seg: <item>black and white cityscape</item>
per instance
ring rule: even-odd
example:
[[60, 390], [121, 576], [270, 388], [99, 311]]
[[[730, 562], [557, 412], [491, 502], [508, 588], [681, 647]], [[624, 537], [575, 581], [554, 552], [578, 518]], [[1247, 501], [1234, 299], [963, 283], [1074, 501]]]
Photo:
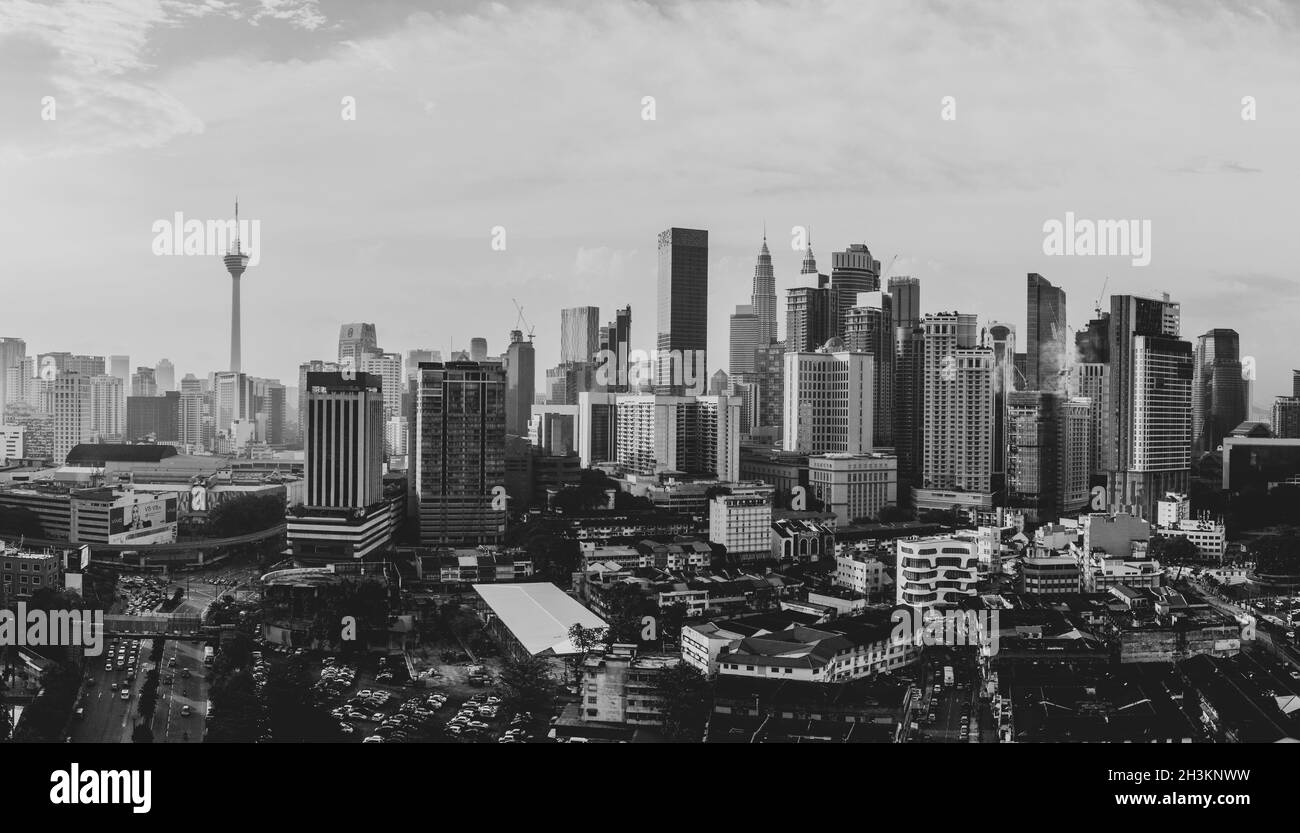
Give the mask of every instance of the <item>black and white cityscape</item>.
[[1299, 8], [1283, 2], [1035, 4], [786, 2], [638, 3], [50, 2], [0, 5], [0, 220], [9, 273], [0, 296], [0, 742], [62, 744], [1268, 744], [1300, 741], [1300, 301], [1289, 206], [1296, 169]]

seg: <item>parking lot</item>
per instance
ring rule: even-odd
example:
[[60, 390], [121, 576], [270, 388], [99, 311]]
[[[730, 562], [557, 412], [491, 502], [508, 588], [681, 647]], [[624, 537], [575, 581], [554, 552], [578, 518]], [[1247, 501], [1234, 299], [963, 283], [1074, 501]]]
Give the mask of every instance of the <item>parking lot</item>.
[[[401, 685], [408, 677], [396, 658], [368, 659], [359, 665], [330, 655], [319, 659], [319, 678], [313, 688], [328, 704], [346, 738], [354, 742], [379, 743], [525, 742], [536, 737], [529, 726], [531, 716], [521, 717], [509, 713], [502, 704], [491, 671], [484, 667], [464, 667], [458, 681], [439, 678], [434, 686]], [[478, 685], [468, 683], [471, 670]]]

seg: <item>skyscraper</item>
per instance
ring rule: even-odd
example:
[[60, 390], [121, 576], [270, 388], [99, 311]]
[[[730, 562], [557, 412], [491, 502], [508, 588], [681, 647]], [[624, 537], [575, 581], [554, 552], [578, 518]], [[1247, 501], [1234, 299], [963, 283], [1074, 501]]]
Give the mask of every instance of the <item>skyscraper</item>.
[[480, 337], [472, 337], [470, 343], [470, 359], [473, 361], [482, 362], [487, 360], [488, 354], [488, 343], [486, 338]]
[[731, 375], [744, 374], [752, 374], [754, 370], [755, 353], [760, 345], [759, 323], [752, 304], [736, 305], [735, 312], [730, 318], [730, 339], [729, 370]]
[[707, 376], [708, 231], [673, 227], [661, 232], [658, 239], [658, 284], [656, 389], [662, 394], [683, 394], [688, 386], [686, 377], [697, 367]]
[[880, 291], [880, 261], [874, 259], [866, 244], [852, 244], [842, 252], [832, 252], [831, 286], [839, 293], [842, 307], [848, 309], [857, 305], [857, 294]]
[[90, 442], [92, 438], [92, 419], [90, 378], [73, 371], [59, 373], [48, 385], [41, 409], [53, 417], [53, 459], [56, 465], [61, 465], [72, 448], [78, 444]]
[[2, 421], [3, 410], [10, 400], [12, 395], [7, 386], [6, 382], [8, 375], [7, 371], [20, 365], [21, 360], [26, 357], [26, 344], [23, 339], [10, 337], [0, 337], [0, 421]]
[[990, 320], [987, 325], [988, 343], [994, 353], [994, 411], [993, 456], [994, 489], [1001, 489], [1006, 471], [1006, 459], [1007, 439], [1006, 426], [1008, 402], [1007, 395], [1015, 390], [1014, 379], [1015, 329], [1013, 325]]
[[873, 355], [836, 349], [840, 345], [833, 342], [818, 352], [786, 352], [785, 357], [785, 392], [783, 446], [786, 451], [809, 454], [870, 452], [873, 447]]
[[785, 343], [787, 352], [814, 352], [826, 344], [829, 340], [842, 334], [842, 323], [838, 292], [830, 287], [828, 277], [820, 274], [816, 276], [816, 284], [793, 287], [787, 290], [786, 334]]
[[597, 306], [584, 306], [561, 309], [561, 362], [591, 362], [599, 347], [600, 311]]
[[893, 323], [891, 295], [877, 290], [857, 294], [859, 305], [846, 310], [843, 320], [843, 341], [847, 350], [869, 354], [871, 358], [873, 385], [870, 404], [872, 409], [873, 447], [893, 447], [896, 330]]
[[382, 499], [382, 468], [384, 460], [384, 401], [381, 377], [363, 372], [354, 373], [352, 379], [345, 379], [343, 373], [309, 372], [307, 378], [306, 452], [305, 469], [308, 507], [345, 508], [362, 509]]
[[401, 397], [403, 385], [402, 358], [401, 353], [377, 352], [377, 347], [375, 352], [368, 352], [357, 361], [357, 368], [361, 371], [379, 377], [384, 401], [384, 419], [388, 420], [400, 414], [401, 408]]
[[506, 424], [505, 403], [506, 375], [503, 369], [472, 362], [422, 363], [413, 385], [414, 409], [409, 447], [410, 460], [411, 516], [418, 517], [420, 542], [427, 544], [489, 544], [499, 542], [504, 534], [506, 514], [504, 505]]
[[372, 323], [356, 322], [341, 325], [338, 346], [338, 361], [341, 366], [347, 359], [351, 358], [353, 368], [359, 368], [361, 359], [370, 352], [378, 352], [376, 326]]
[[1029, 273], [1027, 279], [1027, 310], [1028, 332], [1026, 349], [1028, 390], [1056, 392], [1062, 388], [1060, 373], [1067, 369], [1067, 353], [1066, 298], [1064, 290], [1056, 287], [1037, 273]]
[[1197, 454], [1215, 451], [1226, 435], [1247, 418], [1247, 388], [1240, 359], [1238, 332], [1230, 329], [1213, 329], [1197, 337], [1195, 348], [1192, 394], [1192, 414], [1193, 452]]
[[125, 439], [130, 442], [151, 441], [161, 443], [178, 443], [178, 432], [180, 420], [180, 393], [175, 391], [169, 391], [162, 395], [150, 396], [128, 396], [127, 402]]
[[757, 323], [757, 347], [765, 347], [777, 340], [777, 299], [773, 263], [764, 232], [762, 244], [756, 260], [752, 284], [751, 303], [752, 311]]
[[923, 417], [924, 361], [924, 331], [920, 324], [920, 280], [914, 277], [898, 276], [889, 278], [888, 285], [895, 330], [895, 362], [893, 427], [893, 444], [898, 461], [898, 492], [900, 503], [912, 504], [912, 488], [920, 486], [923, 445], [922, 421]]
[[1274, 437], [1282, 439], [1300, 439], [1300, 397], [1286, 397], [1280, 396], [1275, 398], [1272, 408], [1272, 429]]
[[178, 422], [178, 443], [200, 449], [205, 446], [205, 439], [202, 432], [202, 423], [204, 399], [202, 381], [192, 374], [188, 374], [181, 380]]
[[[223, 259], [224, 264], [232, 280], [230, 371], [236, 373], [241, 372], [241, 337], [240, 280], [250, 261], [249, 255], [242, 252], [241, 243], [237, 231], [235, 238]], [[235, 225], [238, 230], [238, 201], [235, 205]]]
[[949, 509], [954, 505], [991, 507], [994, 409], [994, 361], [992, 349], [977, 346], [976, 315], [955, 313], [927, 314], [923, 320], [924, 338], [921, 487], [916, 493], [917, 508]]
[[1112, 510], [1134, 512], [1149, 520], [1155, 518], [1155, 502], [1168, 492], [1187, 492], [1190, 474], [1192, 382], [1194, 360], [1191, 342], [1179, 339], [1180, 306], [1165, 294], [1160, 300], [1128, 295], [1111, 297], [1110, 338], [1112, 420], [1107, 422], [1107, 451], [1108, 483]]
[[715, 477], [722, 480], [739, 480], [739, 425], [741, 404], [738, 397], [718, 396], [679, 396], [648, 394], [627, 394], [614, 397], [616, 410], [616, 454], [619, 465], [629, 472], [645, 475], [674, 472]]
[[630, 305], [616, 311], [615, 319], [599, 329], [599, 348], [602, 354], [597, 362], [596, 368], [598, 375], [595, 390], [609, 392], [627, 392], [629, 387], [625, 379], [631, 348], [630, 340], [631, 310]]
[[524, 341], [522, 330], [511, 330], [510, 341], [507, 349], [505, 405], [506, 413], [506, 434], [526, 437], [535, 395], [535, 352], [532, 340]]
[[125, 430], [126, 416], [123, 404], [126, 400], [123, 394], [123, 384], [120, 378], [105, 374], [90, 377], [91, 405], [91, 431], [95, 438], [101, 442], [110, 437], [121, 438]]
[[300, 364], [299, 369], [298, 400], [298, 416], [300, 428], [300, 439], [305, 441], [306, 436], [308, 374], [313, 373], [341, 372], [340, 363], [322, 360], [312, 360]]
[[158, 388], [154, 368], [146, 367], [138, 367], [136, 371], [131, 377], [131, 385], [130, 396], [158, 396]]
[[1031, 519], [1038, 522], [1054, 519], [1062, 514], [1083, 509], [1088, 497], [1092, 401], [1086, 398], [1068, 397], [1064, 394], [1035, 391], [1012, 391], [1007, 396], [1007, 415], [1006, 496], [1008, 505], [1025, 510]]
[[155, 368], [155, 377], [159, 393], [163, 394], [170, 391], [176, 390], [175, 369], [173, 362], [169, 359], [163, 358], [157, 364]]

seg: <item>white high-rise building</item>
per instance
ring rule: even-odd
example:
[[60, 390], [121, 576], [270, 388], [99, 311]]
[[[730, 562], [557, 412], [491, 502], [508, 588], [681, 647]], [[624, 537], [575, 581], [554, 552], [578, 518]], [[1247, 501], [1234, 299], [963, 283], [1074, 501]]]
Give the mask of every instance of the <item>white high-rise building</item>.
[[740, 398], [724, 396], [680, 396], [648, 394], [616, 396], [617, 422], [616, 456], [618, 463], [630, 472], [647, 475], [663, 472], [681, 472], [687, 474], [712, 474], [722, 481], [739, 481]]
[[973, 314], [940, 313], [925, 316], [922, 322], [924, 333], [921, 485], [916, 494], [917, 508], [950, 508], [955, 505], [991, 506], [992, 494], [993, 442], [995, 408], [994, 385], [995, 359], [993, 349], [976, 346], [977, 321]]
[[91, 413], [91, 432], [98, 438], [111, 436], [120, 437], [125, 431], [125, 420], [123, 383], [120, 378], [110, 375], [97, 375], [90, 377]]
[[90, 442], [92, 438], [91, 378], [75, 372], [63, 372], [50, 381], [45, 392], [42, 409], [53, 417], [53, 459], [56, 465], [62, 465], [69, 451], [76, 445]]
[[734, 488], [732, 494], [719, 494], [710, 501], [709, 510], [710, 524], [709, 541], [724, 546], [730, 556], [743, 560], [751, 560], [771, 557], [772, 487], [764, 486], [760, 488]]
[[385, 420], [401, 415], [401, 399], [403, 387], [403, 376], [402, 357], [400, 353], [365, 354], [359, 361], [359, 370], [377, 376], [381, 379], [384, 407]]
[[783, 444], [784, 450], [808, 454], [870, 452], [873, 447], [873, 355], [833, 349], [838, 340], [832, 340], [829, 348], [816, 352], [790, 352], [785, 354]]
[[897, 562], [896, 603], [921, 608], [956, 605], [963, 597], [974, 596], [977, 591], [978, 572], [980, 565], [977, 542], [972, 539], [941, 536], [897, 540], [896, 546]]
[[591, 362], [599, 346], [600, 312], [598, 307], [592, 306], [565, 308], [561, 310], [561, 363], [572, 362]]
[[157, 363], [155, 370], [155, 377], [158, 395], [162, 395], [170, 391], [176, 390], [175, 368], [173, 363], [170, 359], [164, 358]]

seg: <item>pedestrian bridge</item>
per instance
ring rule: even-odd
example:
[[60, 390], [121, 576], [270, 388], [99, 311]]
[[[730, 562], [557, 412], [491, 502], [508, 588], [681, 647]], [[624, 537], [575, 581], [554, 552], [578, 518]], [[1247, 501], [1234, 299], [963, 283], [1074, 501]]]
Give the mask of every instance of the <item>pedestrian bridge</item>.
[[158, 636], [177, 638], [187, 637], [200, 631], [202, 623], [199, 615], [192, 613], [184, 614], [149, 614], [137, 615], [105, 614], [104, 619], [104, 630], [108, 635], [135, 635]]

